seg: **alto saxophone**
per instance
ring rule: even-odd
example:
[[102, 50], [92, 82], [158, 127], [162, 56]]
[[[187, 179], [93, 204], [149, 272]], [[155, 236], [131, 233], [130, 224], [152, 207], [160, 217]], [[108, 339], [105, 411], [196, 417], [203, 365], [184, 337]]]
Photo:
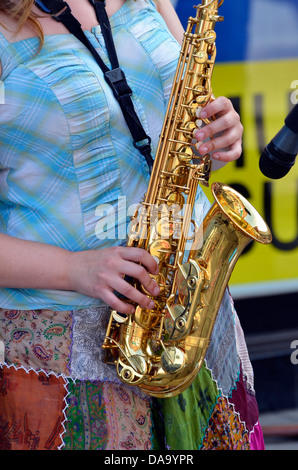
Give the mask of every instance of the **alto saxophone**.
[[[160, 397], [174, 396], [186, 389], [192, 382], [202, 366], [220, 305], [231, 274], [235, 264], [246, 245], [253, 240], [264, 244], [271, 243], [271, 233], [263, 219], [250, 203], [232, 188], [220, 183], [213, 183], [212, 188], [214, 202], [200, 227], [196, 226], [193, 215], [198, 185], [208, 186], [211, 167], [210, 154], [203, 156], [197, 165], [194, 161], [193, 132], [196, 128], [197, 110], [205, 106], [212, 98], [211, 78], [216, 54], [216, 34], [214, 30], [216, 22], [224, 19], [217, 13], [224, 0], [202, 0], [202, 4], [196, 7], [196, 17], [190, 17], [185, 34], [171, 94], [148, 188], [143, 201], [133, 218], [127, 241], [127, 246], [144, 248], [159, 261], [159, 274], [153, 277], [160, 287], [160, 295], [153, 298], [156, 307], [150, 311], [136, 304], [134, 315], [124, 316], [112, 310], [103, 346], [107, 353], [107, 361], [116, 365], [118, 376], [125, 384], [138, 387], [151, 396]], [[131, 280], [134, 286], [149, 295], [136, 280]], [[188, 258], [183, 259], [189, 242], [191, 245]]]

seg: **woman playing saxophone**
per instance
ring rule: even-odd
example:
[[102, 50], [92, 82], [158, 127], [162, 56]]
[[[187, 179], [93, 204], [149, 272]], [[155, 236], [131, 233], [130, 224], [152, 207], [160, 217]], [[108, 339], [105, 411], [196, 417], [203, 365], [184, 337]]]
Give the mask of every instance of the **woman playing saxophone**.
[[[257, 448], [262, 444], [251, 370], [237, 316], [229, 299], [225, 298], [215, 330], [217, 337], [193, 386], [177, 397], [158, 400], [124, 385], [118, 380], [113, 368], [103, 362], [101, 346], [110, 308], [126, 315], [134, 312], [133, 303], [149, 309], [160, 288], [152, 278], [159, 270], [154, 256], [143, 249], [124, 246], [126, 240], [114, 238], [100, 239], [96, 234], [98, 208], [106, 204], [116, 207], [120, 198], [125, 195], [127, 206], [140, 203], [150, 178], [146, 164], [134, 147], [120, 109], [89, 50], [48, 13], [41, 12], [36, 2], [30, 0], [0, 1], [0, 47], [1, 77], [5, 92], [5, 103], [0, 105], [0, 257], [0, 339], [5, 347], [1, 368], [2, 395], [0, 401], [2, 432], [0, 439], [2, 449], [159, 449], [165, 446], [170, 449]], [[106, 7], [120, 64], [125, 71], [137, 111], [156, 149], [183, 37], [182, 27], [169, 0], [106, 0]], [[219, 96], [201, 110], [193, 135], [198, 153], [212, 152], [212, 159], [224, 162], [234, 161], [240, 156], [243, 129], [238, 115], [227, 98]], [[108, 56], [92, 2], [68, 0], [71, 11], [80, 22], [85, 35], [108, 64]], [[123, 276], [136, 278], [150, 297], [127, 282]], [[242, 393], [241, 405], [237, 405], [231, 390]], [[206, 209], [208, 202], [200, 189], [199, 200]], [[203, 127], [200, 120], [217, 117]], [[129, 299], [131, 303], [124, 302], [120, 295]]]

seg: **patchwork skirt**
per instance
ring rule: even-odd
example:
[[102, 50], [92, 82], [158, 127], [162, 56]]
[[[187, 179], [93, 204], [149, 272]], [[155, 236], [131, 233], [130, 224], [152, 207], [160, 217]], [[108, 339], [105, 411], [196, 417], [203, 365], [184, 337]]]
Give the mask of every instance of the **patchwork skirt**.
[[64, 311], [44, 310], [0, 310], [0, 449], [21, 450], [234, 450], [264, 449], [264, 442], [258, 419], [258, 409], [253, 382], [253, 373], [241, 327], [230, 296], [226, 291], [213, 331], [210, 345], [202, 368], [189, 388], [175, 397], [159, 399], [150, 397], [135, 387], [128, 387], [117, 379], [114, 367], [103, 363], [102, 343], [109, 314], [107, 307], [94, 307]]

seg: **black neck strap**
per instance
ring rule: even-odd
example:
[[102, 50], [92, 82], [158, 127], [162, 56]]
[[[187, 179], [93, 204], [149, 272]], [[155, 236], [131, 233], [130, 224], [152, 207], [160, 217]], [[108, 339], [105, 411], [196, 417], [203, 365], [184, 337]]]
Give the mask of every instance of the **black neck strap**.
[[109, 20], [105, 7], [105, 0], [88, 0], [95, 9], [98, 22], [101, 28], [109, 58], [111, 66], [111, 70], [107, 67], [93, 46], [84, 33], [79, 22], [73, 15], [69, 6], [66, 2], [58, 0], [35, 0], [36, 6], [43, 12], [51, 14], [56, 21], [63, 23], [66, 28], [89, 49], [103, 72], [105, 80], [111, 88], [115, 97], [119, 104], [129, 129], [133, 138], [133, 145], [146, 159], [150, 171], [151, 173], [153, 162], [151, 151], [151, 139], [146, 133], [137, 115], [131, 98], [132, 92], [128, 84], [124, 72], [120, 69]]

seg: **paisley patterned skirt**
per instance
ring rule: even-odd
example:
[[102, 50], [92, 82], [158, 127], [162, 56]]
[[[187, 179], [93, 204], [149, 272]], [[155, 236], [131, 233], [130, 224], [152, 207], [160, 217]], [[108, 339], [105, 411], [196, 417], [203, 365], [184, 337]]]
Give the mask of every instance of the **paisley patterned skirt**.
[[203, 366], [192, 385], [184, 392], [173, 398], [157, 399], [149, 397], [136, 389], [124, 385], [116, 378], [114, 368], [103, 363], [101, 346], [109, 311], [104, 307], [65, 311], [41, 310], [0, 310], [0, 449], [23, 450], [81, 450], [198, 450], [219, 449], [234, 450], [264, 449], [262, 434], [258, 421], [258, 409], [253, 384], [253, 375], [240, 325], [228, 292], [220, 309], [214, 329], [211, 344]]

